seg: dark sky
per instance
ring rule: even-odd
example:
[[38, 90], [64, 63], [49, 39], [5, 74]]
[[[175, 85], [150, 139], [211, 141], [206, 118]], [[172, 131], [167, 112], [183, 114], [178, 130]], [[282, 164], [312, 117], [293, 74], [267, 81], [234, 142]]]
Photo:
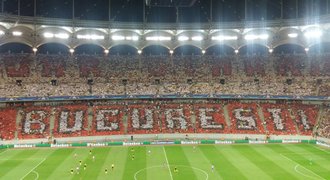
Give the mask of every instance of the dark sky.
[[[211, 20], [217, 22], [222, 22], [248, 20], [263, 20], [278, 19], [282, 17], [286, 19], [299, 17], [302, 18], [318, 15], [326, 14], [330, 6], [329, 0], [247, 0], [245, 5], [245, 0], [197, 0], [193, 6], [188, 8], [178, 8], [179, 12], [178, 18], [179, 22], [206, 22]], [[109, 12], [109, 0], [75, 0], [75, 18], [91, 20], [108, 20], [110, 11], [110, 19], [114, 21], [135, 22], [143, 22], [143, 4], [144, 0], [111, 0]], [[62, 18], [71, 19], [72, 15], [73, 0], [37, 0], [37, 16]], [[176, 7], [151, 7], [145, 6], [145, 13], [147, 22], [176, 22]], [[20, 0], [20, 14], [26, 16], [34, 16], [34, 0]], [[0, 0], [4, 6], [0, 9], [7, 13], [18, 14], [18, 0]], [[283, 13], [281, 13], [282, 1], [283, 3]], [[211, 9], [211, 1], [213, 6]]]

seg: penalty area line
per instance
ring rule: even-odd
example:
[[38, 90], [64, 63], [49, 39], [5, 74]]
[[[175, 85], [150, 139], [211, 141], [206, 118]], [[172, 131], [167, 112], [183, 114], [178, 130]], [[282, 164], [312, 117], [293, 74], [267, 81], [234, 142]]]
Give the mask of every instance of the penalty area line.
[[168, 160], [166, 152], [164, 147], [163, 145], [163, 150], [165, 155], [166, 163], [170, 174], [171, 180], [173, 180], [173, 176], [171, 172], [171, 171]]
[[325, 150], [326, 149], [324, 149], [320, 147], [313, 147], [324, 152], [328, 154], [330, 154], [330, 152]]
[[297, 164], [294, 168], [296, 172], [304, 176], [312, 179], [317, 179], [315, 177], [307, 175], [301, 172], [297, 169], [300, 165]]
[[[290, 158], [282, 154], [280, 154], [281, 156], [290, 161], [297, 164], [294, 169], [295, 169], [295, 171], [299, 173], [300, 175], [301, 173], [300, 174], [296, 169], [298, 166], [298, 165], [308, 171], [313, 174], [319, 178], [323, 180], [327, 180], [325, 179], [314, 172], [303, 166]], [[303, 174], [302, 174], [302, 175], [307, 176]]]
[[[38, 163], [40, 164], [38, 164], [25, 175], [19, 180], [22, 180], [32, 172], [36, 172], [34, 170], [42, 164], [46, 159], [45, 157], [41, 162]], [[37, 172], [38, 177], [39, 179], [39, 175]]]

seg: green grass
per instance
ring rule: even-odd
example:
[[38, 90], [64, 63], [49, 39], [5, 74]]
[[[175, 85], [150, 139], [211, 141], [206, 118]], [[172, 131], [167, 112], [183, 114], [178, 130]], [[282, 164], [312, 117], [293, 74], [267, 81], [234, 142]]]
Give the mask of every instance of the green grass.
[[[182, 146], [145, 146], [133, 147], [134, 151], [129, 147], [121, 147], [117, 146], [101, 148], [65, 148], [53, 149], [49, 148], [27, 149], [16, 149], [0, 150], [0, 179], [26, 179], [30, 180], [41, 179], [54, 179], [58, 180], [75, 179], [123, 179], [132, 180], [136, 179], [141, 180], [187, 180], [204, 180], [208, 178], [210, 180], [233, 179], [277, 179], [286, 180], [299, 179], [330, 180], [330, 150], [315, 145], [301, 144], [291, 144], [243, 145], [237, 144], [235, 145], [200, 145], [195, 147], [186, 145]], [[72, 175], [69, 170], [74, 169], [78, 166], [80, 160], [83, 162], [78, 175], [75, 171]], [[94, 162], [89, 152], [92, 149], [92, 154], [96, 157]], [[85, 162], [87, 165], [87, 170], [82, 169]], [[111, 164], [115, 165], [114, 170], [111, 170]], [[212, 163], [215, 167], [214, 171], [211, 170]], [[175, 166], [179, 172], [174, 172]], [[105, 173], [105, 169], [108, 169], [108, 174]], [[132, 160], [132, 154], [134, 154], [134, 160]], [[76, 153], [78, 157], [74, 157]]]

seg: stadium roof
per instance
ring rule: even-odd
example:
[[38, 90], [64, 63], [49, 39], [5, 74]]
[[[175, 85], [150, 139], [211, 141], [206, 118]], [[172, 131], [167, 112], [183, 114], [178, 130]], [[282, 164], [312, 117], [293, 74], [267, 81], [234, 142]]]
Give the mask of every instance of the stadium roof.
[[[133, 23], [126, 27], [120, 23], [114, 26], [104, 27], [82, 26], [76, 24], [84, 24], [85, 21], [72, 21], [66, 25], [62, 26], [55, 23], [53, 25], [50, 22], [63, 21], [58, 19], [44, 19], [46, 18], [36, 19], [31, 17], [1, 16], [2, 18], [13, 22], [0, 22], [0, 45], [15, 42], [25, 44], [33, 48], [37, 48], [43, 44], [52, 43], [62, 44], [73, 51], [77, 47], [84, 44], [94, 44], [99, 46], [106, 50], [119, 45], [127, 45], [133, 47], [137, 50], [142, 50], [147, 47], [153, 45], [159, 45], [165, 47], [170, 51], [182, 46], [187, 45], [197, 47], [202, 51], [216, 45], [225, 45], [237, 50], [249, 44], [259, 44], [269, 49], [270, 51], [278, 46], [285, 44], [295, 44], [300, 46], [308, 51], [309, 46], [322, 42], [330, 42], [329, 34], [330, 24], [323, 21], [319, 23], [303, 24], [294, 26], [290, 25], [285, 25], [281, 26], [281, 21], [278, 26], [267, 26], [262, 22], [254, 23], [255, 28], [245, 27], [243, 23], [240, 28], [234, 27], [221, 28], [206, 26], [187, 29], [179, 29], [173, 25], [173, 29], [163, 28], [155, 24], [151, 24], [144, 26], [138, 23]], [[42, 22], [49, 22], [44, 26]], [[159, 28], [149, 28], [150, 26]], [[327, 19], [330, 17], [323, 17]]]
[[[328, 12], [329, 0], [323, 1], [315, 0], [311, 1], [285, 0], [278, 1], [258, 0], [247, 0], [243, 1], [235, 0], [230, 1], [226, 0], [180, 1], [168, 1], [171, 3], [191, 3], [191, 7], [163, 7], [167, 1], [162, 1], [164, 4], [158, 4], [159, 1], [127, 0], [100, 0], [96, 1], [76, 0], [3, 0], [1, 4], [0, 23], [0, 45], [11, 43], [20, 43], [28, 45], [36, 51], [38, 47], [48, 43], [56, 43], [64, 45], [73, 52], [76, 47], [86, 44], [94, 44], [103, 48], [106, 53], [110, 48], [120, 45], [128, 45], [140, 51], [149, 46], [158, 45], [167, 48], [169, 52], [173, 52], [176, 48], [186, 45], [196, 47], [202, 52], [215, 45], [225, 45], [236, 51], [249, 44], [258, 44], [268, 48], [271, 53], [275, 48], [284, 44], [295, 44], [308, 51], [309, 47], [324, 42], [330, 42], [329, 33], [330, 25]], [[244, 14], [243, 19], [229, 18], [238, 11]], [[261, 16], [266, 15], [259, 9], [266, 9], [268, 17], [259, 22]], [[288, 12], [295, 12], [295, 16], [284, 16]], [[147, 6], [147, 3], [153, 3], [162, 7]], [[168, 23], [164, 23], [163, 17], [172, 19]], [[173, 8], [175, 10], [174, 19], [171, 17]], [[276, 17], [279, 12], [281, 18]], [[188, 17], [187, 21], [182, 17]], [[248, 10], [253, 9], [253, 13]], [[153, 22], [153, 18], [158, 19]], [[155, 12], [150, 14], [151, 10]]]
[[281, 19], [289, 19], [315, 17], [329, 13], [329, 0], [197, 0], [107, 0], [1, 0], [1, 12], [14, 15], [31, 16], [72, 19], [95, 20], [122, 22], [161, 22], [165, 23], [178, 22], [182, 23], [189, 22], [221, 22], [244, 21], [276, 20]]

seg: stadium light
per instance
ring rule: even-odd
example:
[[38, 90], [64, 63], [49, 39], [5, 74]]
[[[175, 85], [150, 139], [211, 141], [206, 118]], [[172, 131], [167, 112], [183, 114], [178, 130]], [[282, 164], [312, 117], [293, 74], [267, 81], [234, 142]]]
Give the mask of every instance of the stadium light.
[[56, 36], [54, 37], [61, 39], [68, 39], [69, 37], [69, 35], [65, 33], [59, 33], [54, 35]]
[[43, 34], [45, 38], [53, 38], [54, 36], [54, 34], [52, 33], [46, 32]]
[[224, 36], [220, 35], [218, 36], [214, 36], [210, 39], [215, 40], [221, 41], [228, 40], [236, 40], [239, 38], [236, 36]]
[[56, 37], [54, 38], [64, 39], [68, 39], [69, 37], [69, 35], [65, 33], [61, 33], [55, 34], [47, 32], [46, 32], [43, 34], [45, 38], [52, 38]]
[[264, 40], [268, 39], [269, 35], [267, 34], [262, 34], [258, 35], [250, 34], [252, 35], [247, 35], [244, 37], [246, 41], [247, 40], [258, 40], [256, 39]]
[[171, 37], [167, 36], [150, 36], [146, 37], [146, 40], [149, 41], [167, 41], [171, 40]]
[[80, 39], [95, 40], [103, 40], [104, 38], [104, 36], [100, 35], [90, 35], [86, 34], [88, 35], [77, 35], [77, 38]]
[[290, 33], [289, 32], [288, 37], [293, 38], [295, 38], [299, 35], [296, 33]]
[[117, 35], [113, 35], [112, 38], [112, 40], [116, 41], [120, 41], [125, 40], [125, 37], [123, 36]]
[[193, 36], [191, 39], [194, 41], [202, 41], [203, 39], [203, 37], [201, 36]]
[[137, 51], [139, 55], [140, 54], [142, 53], [142, 50], [139, 50]]
[[304, 34], [306, 38], [318, 38], [322, 36], [322, 31], [318, 30], [312, 30], [314, 31], [309, 31]]
[[185, 36], [179, 36], [178, 39], [180, 41], [185, 41], [189, 40], [189, 37]]
[[125, 39], [127, 40], [138, 41], [139, 39], [139, 37], [137, 36], [126, 36]]
[[14, 31], [12, 32], [13, 36], [21, 36], [22, 34], [22, 32], [18, 31]]
[[261, 34], [260, 36], [259, 34], [259, 39], [264, 40], [268, 39], [269, 35], [267, 34]]

